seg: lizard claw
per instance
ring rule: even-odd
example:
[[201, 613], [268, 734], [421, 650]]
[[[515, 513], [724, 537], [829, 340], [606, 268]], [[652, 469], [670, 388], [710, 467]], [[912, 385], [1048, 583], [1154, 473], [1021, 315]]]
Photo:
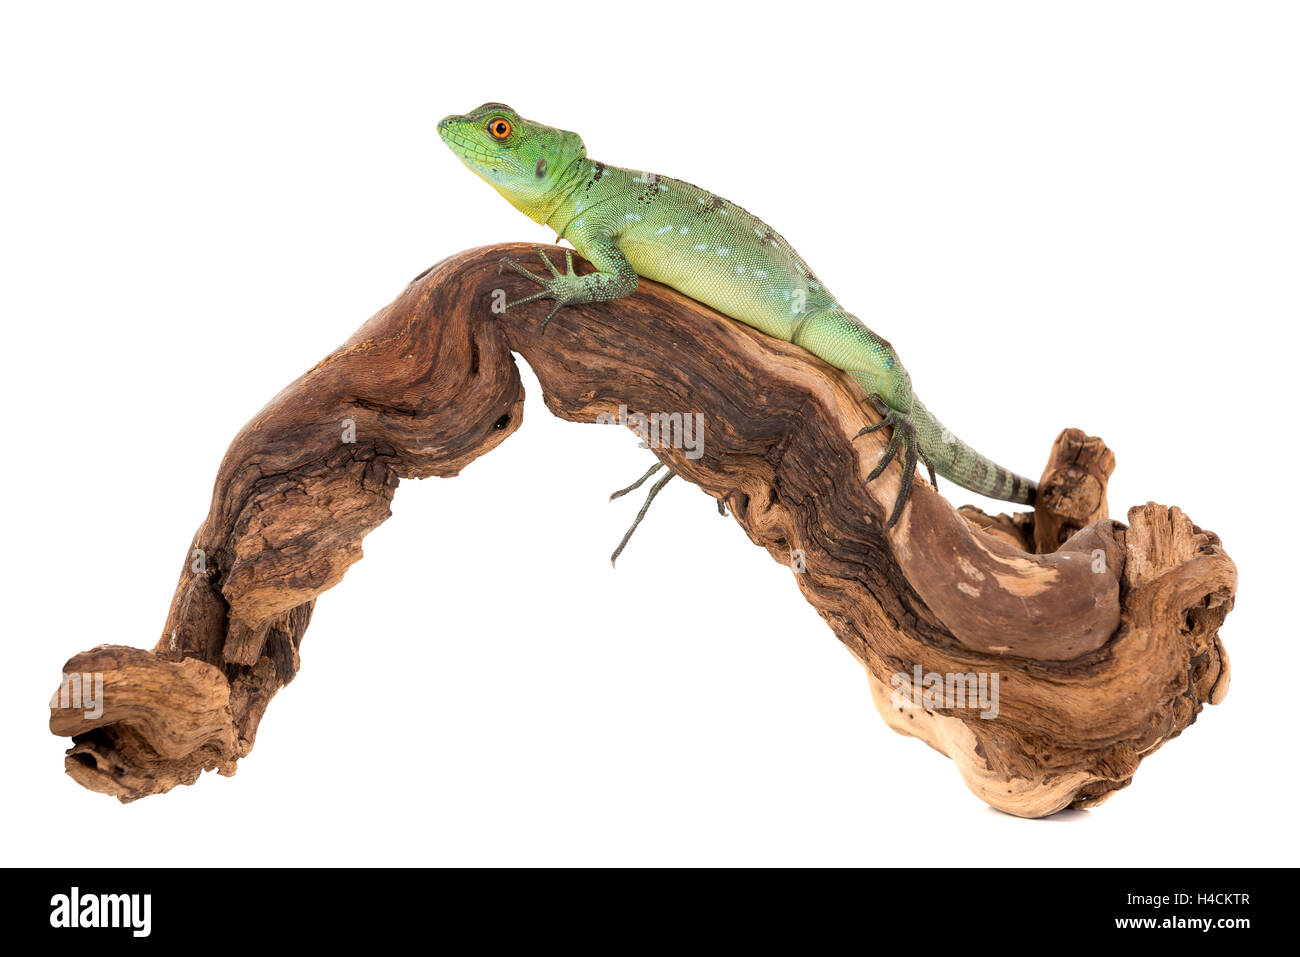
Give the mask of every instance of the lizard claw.
[[565, 304], [557, 300], [547, 315], [542, 321], [539, 328], [539, 335], [544, 333], [546, 327], [560, 309]]
[[[880, 476], [902, 450], [903, 477], [892, 512], [884, 527], [886, 532], [893, 528], [901, 517], [910, 495], [911, 481], [919, 458], [915, 430], [909, 416], [889, 407], [879, 422], [861, 429], [857, 437], [877, 431], [887, 426], [891, 429], [890, 443], [874, 468], [865, 479], [869, 482]], [[933, 468], [926, 462], [932, 481], [934, 477]]]
[[518, 273], [541, 285], [546, 285], [546, 279], [534, 273], [518, 262], [504, 257], [499, 264], [499, 268], [502, 266], [509, 268]]

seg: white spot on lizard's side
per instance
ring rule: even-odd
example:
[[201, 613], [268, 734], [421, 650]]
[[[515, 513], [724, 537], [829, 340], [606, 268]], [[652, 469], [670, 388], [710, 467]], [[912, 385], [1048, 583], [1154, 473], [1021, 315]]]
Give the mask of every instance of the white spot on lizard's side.
[[585, 220], [578, 220], [573, 223], [573, 227], [581, 227], [585, 224]]
[[684, 236], [689, 233], [689, 227], [681, 227], [679, 230], [679, 234]]
[[764, 270], [757, 270], [757, 268], [754, 272], [754, 276], [760, 279], [764, 279], [768, 278], [768, 272]]
[[717, 247], [717, 256], [724, 257], [729, 255], [730, 250], [726, 247]]
[[624, 217], [625, 221], [634, 222], [638, 222], [642, 220], [642, 218], [640, 215], [632, 213], [627, 213]]
[[670, 225], [669, 225], [660, 228], [653, 234], [657, 236], [665, 233], [673, 231], [676, 228]]
[[746, 271], [744, 266], [735, 266], [735, 270], [738, 275], [743, 275]]
[[693, 251], [697, 252], [707, 250], [709, 244], [705, 243], [701, 243], [693, 246]]

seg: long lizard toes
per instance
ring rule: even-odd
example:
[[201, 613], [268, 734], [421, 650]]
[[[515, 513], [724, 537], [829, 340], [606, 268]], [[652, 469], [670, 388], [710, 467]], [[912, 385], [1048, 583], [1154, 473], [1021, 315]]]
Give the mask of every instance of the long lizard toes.
[[872, 471], [868, 475], [865, 481], [869, 482], [880, 476], [895, 457], [903, 440], [902, 430], [896, 425], [891, 434], [889, 445]]
[[550, 259], [541, 246], [532, 246], [539, 257], [547, 266], [553, 277], [560, 278], [562, 274]]
[[886, 525], [886, 531], [894, 527], [900, 518], [910, 497], [911, 484], [918, 459], [918, 453], [914, 434], [909, 433], [905, 446], [903, 469], [903, 475], [898, 495], [890, 518]]
[[501, 260], [499, 266], [503, 265], [541, 285], [545, 286], [547, 281], [542, 277], [534, 273], [516, 261], [511, 259], [506, 258]]
[[909, 440], [905, 444], [905, 449], [903, 465], [903, 474], [900, 480], [900, 485], [891, 514], [884, 527], [886, 532], [892, 529], [900, 519], [910, 497], [912, 478], [915, 471], [917, 456], [914, 442]]
[[544, 333], [547, 326], [557, 313], [564, 303], [557, 301], [551, 309], [541, 323], [539, 329], [539, 335]]
[[[653, 485], [635, 519], [624, 535], [620, 543], [610, 557], [612, 567], [616, 567], [616, 562], [647, 513], [653, 501], [659, 493], [676, 474], [670, 470]], [[651, 473], [647, 473], [637, 484], [638, 486]]]
[[[882, 420], [861, 430], [858, 436], [877, 431], [887, 426], [892, 427], [889, 444], [876, 465], [864, 480], [870, 482], [879, 477], [893, 460], [898, 457], [901, 449], [902, 480], [900, 488], [890, 515], [884, 526], [885, 531], [892, 529], [901, 517], [910, 495], [911, 480], [920, 457], [913, 426], [907, 417], [893, 409], [887, 409]], [[937, 486], [933, 466], [926, 460], [932, 482]]]
[[910, 481], [905, 479], [901, 484], [892, 512], [884, 527], [886, 533], [896, 525], [902, 514], [910, 495]]
[[524, 305], [547, 297], [549, 294], [545, 289], [542, 291], [505, 304], [502, 308], [504, 312], [514, 307]]
[[657, 461], [654, 465], [636, 481], [630, 485], [622, 489], [616, 491], [609, 496], [609, 501], [613, 501], [637, 489], [654, 474], [661, 469], [665, 467], [662, 462]]

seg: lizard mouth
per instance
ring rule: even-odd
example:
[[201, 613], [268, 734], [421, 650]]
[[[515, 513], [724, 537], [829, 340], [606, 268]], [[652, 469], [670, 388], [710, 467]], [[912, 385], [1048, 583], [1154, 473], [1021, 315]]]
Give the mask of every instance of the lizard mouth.
[[464, 160], [485, 164], [491, 164], [499, 162], [499, 158], [482, 144], [464, 135], [452, 124], [453, 118], [447, 117], [438, 124], [438, 133], [449, 148]]

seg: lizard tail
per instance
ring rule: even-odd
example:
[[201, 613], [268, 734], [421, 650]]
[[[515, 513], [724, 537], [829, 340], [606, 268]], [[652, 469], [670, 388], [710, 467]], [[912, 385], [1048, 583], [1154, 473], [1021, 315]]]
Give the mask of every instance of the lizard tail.
[[968, 490], [992, 498], [1020, 504], [1033, 505], [1037, 493], [1037, 483], [1008, 470], [982, 455], [943, 426], [917, 398], [910, 416], [914, 428], [920, 455], [940, 475]]

